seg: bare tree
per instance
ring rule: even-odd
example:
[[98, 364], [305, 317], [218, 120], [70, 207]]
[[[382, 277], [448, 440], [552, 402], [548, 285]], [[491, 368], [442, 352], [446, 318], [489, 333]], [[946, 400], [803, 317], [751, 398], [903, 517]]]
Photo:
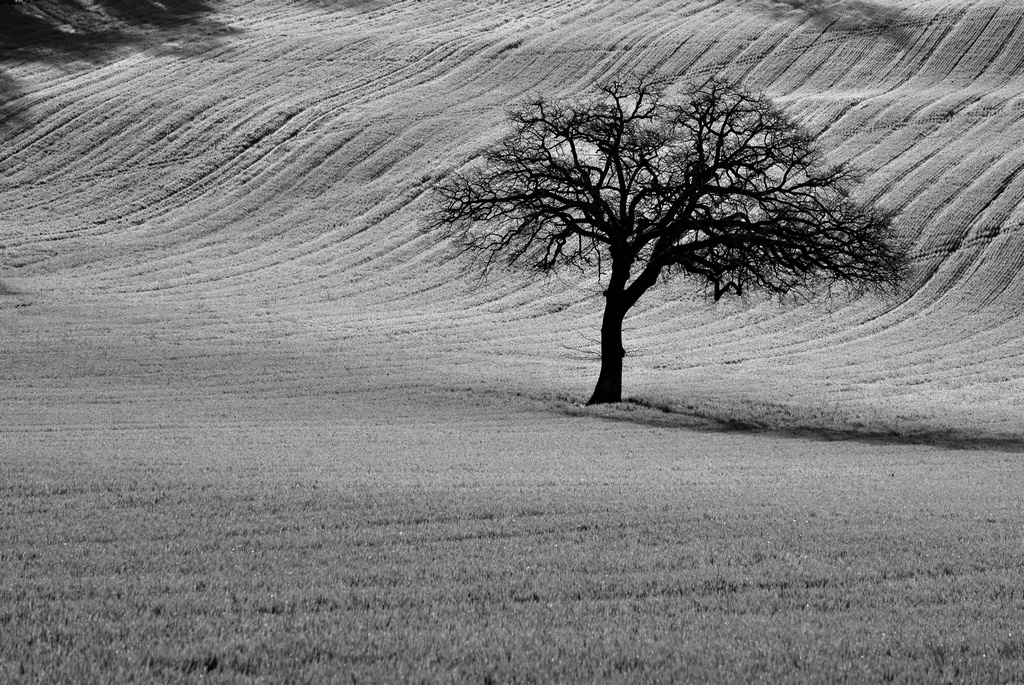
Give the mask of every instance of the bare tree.
[[595, 270], [604, 287], [605, 307], [601, 333], [601, 372], [589, 404], [620, 401], [623, 360], [622, 325], [627, 311], [661, 278], [677, 273], [696, 279], [716, 301], [725, 294], [759, 290], [781, 295], [841, 283], [857, 290], [894, 288], [902, 278], [907, 264], [906, 250], [893, 238], [890, 214], [850, 196], [859, 179], [848, 165], [828, 165], [808, 134], [766, 97], [717, 78], [689, 88], [680, 98], [668, 98], [663, 80], [635, 75], [598, 86], [598, 97], [581, 103], [536, 99], [509, 111], [510, 133], [483, 151], [482, 158], [466, 172], [452, 175], [435, 186], [436, 208], [428, 230], [440, 232], [480, 259], [485, 273], [497, 265], [522, 266], [546, 273], [565, 266]]

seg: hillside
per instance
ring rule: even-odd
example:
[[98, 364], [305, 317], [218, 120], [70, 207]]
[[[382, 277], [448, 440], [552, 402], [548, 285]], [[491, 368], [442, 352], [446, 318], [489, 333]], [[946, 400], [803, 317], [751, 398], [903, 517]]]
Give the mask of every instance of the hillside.
[[[165, 2], [166, 16], [151, 8], [138, 17], [116, 2], [89, 2], [56, 33], [38, 30], [30, 41], [0, 32], [2, 102], [0, 108], [0, 351], [8, 400], [34, 398], [40, 385], [57, 393], [105, 388], [161, 387], [170, 367], [181, 382], [231, 388], [256, 367], [237, 360], [278, 355], [294, 367], [315, 366], [324, 387], [367, 388], [435, 383], [581, 398], [596, 378], [597, 285], [569, 274], [544, 284], [494, 278], [482, 288], [435, 242], [420, 234], [430, 183], [501, 133], [505, 106], [531, 94], [572, 95], [615, 70], [657, 68], [686, 80], [722, 72], [770, 93], [816, 133], [834, 161], [852, 160], [866, 172], [864, 192], [899, 211], [899, 231], [915, 243], [915, 277], [904, 298], [789, 306], [760, 301], [707, 303], [673, 283], [627, 319], [626, 394], [718, 419], [779, 425], [1020, 436], [1024, 425], [1024, 174], [1024, 8], [997, 0], [845, 1], [752, 0], [374, 1], [227, 0], [221, 3]], [[287, 390], [287, 370], [275, 388]]]

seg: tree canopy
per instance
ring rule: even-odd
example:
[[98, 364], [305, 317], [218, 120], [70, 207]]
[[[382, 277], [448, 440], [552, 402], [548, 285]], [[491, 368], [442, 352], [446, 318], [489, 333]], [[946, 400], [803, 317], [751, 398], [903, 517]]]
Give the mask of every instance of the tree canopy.
[[768, 98], [718, 78], [688, 87], [678, 98], [667, 97], [667, 82], [638, 75], [601, 84], [595, 98], [578, 102], [535, 99], [509, 110], [510, 133], [488, 148], [467, 171], [451, 175], [436, 186], [437, 209], [429, 225], [480, 259], [485, 272], [500, 264], [549, 272], [561, 267], [592, 268], [600, 278], [607, 277], [605, 314], [602, 330], [602, 372], [591, 403], [621, 400], [621, 324], [626, 313], [661, 277], [681, 273], [703, 284], [714, 299], [755, 290], [784, 294], [842, 283], [857, 290], [894, 288], [905, 275], [907, 251], [894, 239], [891, 214], [852, 196], [860, 179], [849, 164], [828, 164], [812, 137]]

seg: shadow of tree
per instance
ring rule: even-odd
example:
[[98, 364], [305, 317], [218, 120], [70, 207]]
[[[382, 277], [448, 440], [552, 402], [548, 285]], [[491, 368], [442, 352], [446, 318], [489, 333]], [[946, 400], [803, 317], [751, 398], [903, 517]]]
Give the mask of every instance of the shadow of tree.
[[669, 428], [716, 433], [728, 432], [811, 440], [821, 442], [841, 441], [885, 445], [925, 445], [962, 450], [986, 450], [1024, 454], [1024, 436], [970, 428], [919, 427], [902, 430], [837, 425], [833, 427], [810, 424], [785, 424], [765, 420], [755, 423], [698, 411], [681, 411], [629, 397], [624, 403], [595, 408], [578, 405], [561, 405], [561, 411], [571, 416], [587, 416], [606, 420]]
[[876, 33], [896, 44], [899, 48], [905, 48], [910, 44], [912, 36], [908, 28], [909, 20], [901, 9], [870, 0], [769, 0], [771, 12], [778, 14], [792, 12], [800, 12], [813, 21], [831, 29], [852, 32], [865, 32]]
[[18, 101], [24, 94], [19, 82], [13, 77], [0, 69], [0, 131], [21, 128], [27, 123], [24, 110], [19, 106]]
[[24, 108], [14, 103], [24, 92], [10, 72], [10, 65], [42, 62], [59, 66], [79, 61], [102, 62], [127, 49], [161, 49], [175, 54], [194, 55], [208, 50], [238, 31], [215, 18], [216, 9], [210, 0], [25, 0], [0, 0], [0, 127], [5, 128], [25, 123]]
[[373, 10], [388, 5], [387, 0], [304, 0], [309, 4], [315, 5], [329, 11], [354, 11], [359, 12]]

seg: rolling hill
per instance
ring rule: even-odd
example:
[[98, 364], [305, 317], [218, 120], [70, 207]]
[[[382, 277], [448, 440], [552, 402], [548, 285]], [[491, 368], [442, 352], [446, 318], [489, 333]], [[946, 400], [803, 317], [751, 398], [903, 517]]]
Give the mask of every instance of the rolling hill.
[[571, 273], [543, 283], [496, 277], [481, 287], [445, 247], [420, 232], [433, 180], [469, 161], [482, 145], [501, 134], [505, 107], [534, 93], [571, 97], [619, 70], [656, 68], [685, 81], [723, 73], [769, 93], [817, 135], [833, 161], [853, 161], [865, 171], [864, 193], [899, 211], [898, 231], [914, 243], [915, 277], [898, 300], [830, 301], [790, 307], [756, 299], [708, 304], [683, 283], [669, 283], [627, 319], [626, 393], [668, 408], [728, 421], [768, 425], [1020, 438], [1024, 430], [1024, 8], [998, 0], [700, 0], [422, 1], [236, 0], [128, 4], [111, 0], [83, 3], [69, 15], [43, 2], [0, 6], [0, 13], [23, 18], [23, 33], [0, 32], [0, 122], [0, 349], [9, 404], [75, 393], [170, 394], [194, 387], [243, 392], [299, 392], [298, 387], [360, 389], [440, 384], [581, 399], [597, 376], [598, 285]]

